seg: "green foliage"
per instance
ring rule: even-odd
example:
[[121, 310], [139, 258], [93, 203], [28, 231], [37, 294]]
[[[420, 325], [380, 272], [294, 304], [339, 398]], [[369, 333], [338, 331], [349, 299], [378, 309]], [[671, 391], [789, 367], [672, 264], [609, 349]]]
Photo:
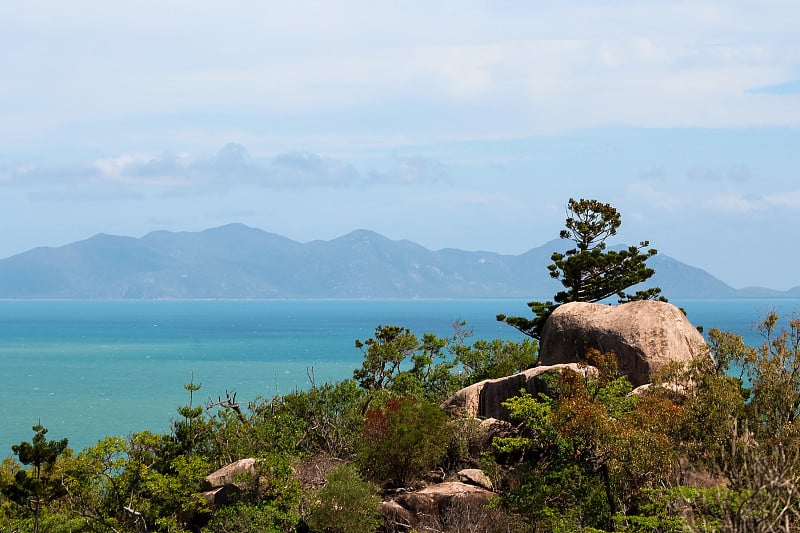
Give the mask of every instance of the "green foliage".
[[192, 374], [190, 382], [183, 385], [184, 389], [189, 392], [189, 403], [176, 409], [183, 419], [173, 423], [173, 434], [177, 445], [179, 446], [181, 453], [202, 452], [204, 444], [209, 435], [209, 429], [205, 423], [202, 405], [194, 405], [194, 393], [201, 389], [201, 384], [194, 384], [194, 375]]
[[16, 473], [21, 470], [21, 464], [7, 456], [0, 464], [0, 531], [13, 531], [17, 529], [13, 524], [24, 517], [24, 508], [18, 504], [8, 499], [6, 495], [9, 489], [15, 482]]
[[638, 507], [642, 490], [655, 486], [670, 476], [676, 456], [664, 425], [669, 422], [652, 419], [650, 409], [654, 404], [639, 401], [630, 395], [631, 384], [616, 372], [616, 360], [612, 354], [589, 353], [601, 370], [599, 378], [588, 378], [567, 370], [557, 379], [552, 396], [522, 394], [505, 402], [512, 418], [520, 422], [521, 436], [495, 439], [495, 447], [502, 456], [518, 458], [521, 477], [518, 487], [503, 498], [507, 505], [532, 519], [535, 531], [575, 531], [589, 527], [605, 529], [611, 527], [612, 518], [622, 509]]
[[752, 420], [751, 429], [758, 431], [760, 437], [771, 437], [780, 441], [785, 439], [795, 439], [798, 428], [796, 424], [797, 418], [800, 413], [800, 318], [795, 317], [788, 321], [788, 327], [778, 329], [779, 321], [778, 313], [772, 312], [757, 326], [765, 341], [758, 349], [750, 352], [745, 360], [745, 371], [752, 385], [752, 396], [748, 406]]
[[540, 452], [557, 444], [558, 435], [550, 420], [556, 403], [549, 398], [543, 395], [538, 399], [523, 390], [519, 396], [508, 399], [503, 404], [509, 411], [511, 418], [522, 423], [525, 429], [525, 436], [502, 438], [495, 439], [494, 446], [503, 453], [509, 453], [529, 451]]
[[[740, 336], [713, 329], [709, 331], [710, 357], [699, 357], [686, 368], [668, 368], [660, 373], [653, 397], [645, 400], [673, 406], [675, 429], [671, 435], [673, 449], [686, 454], [694, 464], [714, 476], [726, 480], [726, 484], [703, 489], [677, 487], [666, 495], [669, 506], [682, 514], [689, 529], [703, 531], [791, 531], [790, 525], [800, 522], [799, 492], [800, 479], [800, 429], [796, 424], [800, 387], [800, 366], [798, 359], [800, 344], [800, 321], [791, 318], [785, 328], [778, 330], [779, 318], [773, 311], [758, 326], [764, 337], [762, 345], [755, 349], [748, 347]], [[740, 377], [729, 375], [735, 369]]]
[[407, 397], [389, 400], [384, 408], [368, 410], [365, 415], [362, 448], [359, 454], [361, 469], [372, 479], [379, 482], [386, 482], [394, 486], [404, 486], [427, 470], [435, 466], [445, 455], [450, 437], [450, 430], [446, 422], [446, 416], [437, 406], [425, 400]]
[[258, 473], [250, 486], [250, 490], [245, 493], [246, 498], [251, 502], [270, 506], [273, 510], [273, 517], [286, 531], [295, 525], [299, 519], [299, 508], [301, 500], [300, 483], [294, 478], [291, 466], [292, 456], [288, 454], [270, 454], [257, 462]]
[[376, 330], [374, 337], [365, 341], [355, 341], [364, 354], [362, 366], [354, 371], [354, 377], [362, 388], [370, 394], [368, 401], [376, 399], [375, 392], [389, 392], [383, 398], [410, 396], [440, 402], [462, 387], [484, 379], [496, 378], [514, 374], [533, 366], [538, 362], [538, 343], [530, 338], [521, 342], [505, 341], [497, 339], [489, 341], [478, 339], [471, 346], [464, 341], [472, 334], [465, 327], [465, 322], [454, 322], [454, 335], [449, 338], [440, 338], [427, 332], [420, 339], [406, 328], [398, 326], [379, 326]]
[[286, 408], [295, 418], [304, 422], [304, 435], [300, 443], [303, 452], [310, 453], [325, 452], [335, 457], [348, 458], [354, 454], [357, 442], [360, 436], [363, 421], [362, 412], [367, 400], [367, 394], [352, 380], [345, 380], [334, 384], [327, 383], [319, 386], [313, 383], [311, 388], [305, 391], [297, 391], [284, 397], [283, 402]]
[[[715, 464], [738, 420], [742, 420], [745, 414], [745, 396], [742, 392], [742, 381], [729, 376], [720, 370], [728, 363], [719, 363], [726, 360], [728, 354], [718, 351], [714, 351], [715, 359], [707, 357], [696, 358], [686, 369], [678, 369], [678, 377], [671, 376], [668, 367], [653, 380], [661, 389], [661, 396], [665, 398], [674, 398], [673, 390], [681, 391], [677, 399], [680, 407], [673, 435], [674, 439], [693, 461], [708, 465]], [[713, 340], [717, 334], [713, 329], [709, 334]], [[712, 348], [722, 348], [715, 342], [711, 343]]]
[[249, 457], [259, 458], [274, 455], [292, 456], [300, 452], [300, 446], [306, 437], [307, 422], [298, 416], [293, 410], [294, 401], [289, 397], [276, 396], [269, 400], [258, 399], [248, 405], [247, 410], [242, 410], [237, 405], [235, 410], [228, 406], [217, 411], [214, 417], [208, 420], [209, 432], [207, 455], [217, 468], [242, 458]]
[[129, 508], [135, 511], [134, 516], [139, 517], [148, 525], [154, 524], [164, 531], [177, 531], [186, 525], [188, 519], [195, 515], [208, 512], [206, 501], [200, 494], [203, 479], [210, 470], [210, 465], [206, 457], [195, 454], [173, 455], [174, 445], [170, 437], [146, 432], [133, 434], [128, 443], [128, 463], [123, 474], [133, 495]]
[[22, 465], [30, 466], [30, 469], [19, 469], [14, 474], [14, 480], [2, 487], [3, 494], [10, 500], [28, 509], [33, 517], [33, 531], [38, 533], [40, 516], [46, 505], [64, 494], [64, 489], [58, 478], [53, 474], [56, 461], [67, 452], [68, 439], [54, 440], [49, 440], [45, 437], [48, 431], [40, 422], [33, 426], [34, 436], [30, 442], [24, 441], [17, 445], [12, 445], [12, 450]]
[[648, 531], [667, 532], [751, 533], [790, 532], [796, 531], [798, 516], [792, 494], [773, 494], [770, 488], [764, 487], [760, 490], [755, 490], [719, 485], [705, 488], [678, 486], [662, 489], [647, 491], [648, 504], [640, 506], [641, 515], [616, 516], [617, 531], [632, 532]]
[[[619, 375], [615, 354], [591, 350], [580, 363], [598, 368], [598, 374], [568, 372], [544, 376], [546, 395], [523, 394], [504, 403], [520, 430], [516, 436], [496, 439], [491, 454], [481, 449], [477, 422], [459, 424], [455, 432], [435, 402], [455, 387], [482, 379], [511, 374], [536, 363], [537, 342], [477, 341], [469, 346], [462, 322], [448, 340], [428, 334], [418, 337], [403, 327], [378, 327], [374, 338], [359, 344], [366, 358], [356, 380], [316, 386], [310, 389], [238, 406], [234, 395], [202, 408], [193, 399], [200, 386], [192, 380], [184, 386], [190, 397], [169, 434], [135, 433], [127, 439], [110, 436], [74, 455], [65, 440], [49, 441], [43, 426], [34, 426], [35, 437], [12, 448], [17, 460], [8, 458], [0, 466], [0, 531], [99, 532], [196, 531], [206, 519], [205, 533], [241, 531], [294, 532], [300, 521], [301, 491], [290, 466], [295, 458], [313, 454], [353, 459], [368, 479], [392, 486], [408, 486], [433, 467], [453, 468], [478, 462], [503, 492], [494, 508], [461, 503], [439, 512], [440, 531], [599, 531], [646, 532], [709, 531], [794, 531], [800, 515], [800, 319], [781, 320], [770, 312], [759, 326], [765, 341], [753, 349], [739, 336], [713, 329], [708, 332], [709, 353], [686, 366], [672, 365], [661, 369], [648, 393], [632, 396], [630, 383]], [[351, 465], [331, 471], [326, 486], [312, 494], [306, 515], [314, 531], [372, 531], [378, 527], [376, 487], [361, 480]], [[206, 474], [244, 456], [257, 458], [257, 474], [237, 481], [241, 489], [235, 501], [212, 512], [200, 494]], [[605, 226], [602, 218], [581, 222], [575, 217], [567, 226], [584, 250], [603, 242], [586, 240]], [[705, 480], [706, 487], [680, 486], [689, 474]], [[524, 530], [510, 511], [523, 516], [530, 523]]]
[[462, 367], [467, 377], [466, 384], [474, 383], [486, 379], [493, 379], [511, 375], [532, 367], [538, 363], [538, 342], [534, 339], [525, 339], [521, 342], [505, 341], [499, 339], [489, 340], [477, 340], [470, 346], [464, 344], [457, 351], [456, 360]]
[[375, 486], [362, 480], [353, 466], [347, 464], [338, 467], [328, 474], [326, 485], [314, 493], [313, 497], [314, 503], [308, 521], [309, 526], [315, 531], [321, 533], [366, 533], [377, 530], [382, 523], [378, 511], [378, 507], [381, 499]]
[[361, 368], [355, 370], [353, 376], [360, 386], [366, 390], [374, 390], [384, 388], [390, 385], [400, 371], [400, 365], [418, 350], [419, 344], [417, 337], [411, 333], [409, 329], [398, 326], [378, 326], [375, 331], [374, 337], [365, 341], [355, 340], [355, 346], [363, 352], [364, 358]]
[[233, 505], [224, 507], [217, 511], [209, 523], [202, 529], [202, 533], [287, 533], [295, 531], [294, 524], [290, 524], [294, 518], [269, 503], [258, 503], [238, 502]]
[[[791, 446], [798, 438], [797, 416], [800, 408], [800, 319], [790, 319], [787, 327], [778, 331], [779, 317], [772, 311], [758, 326], [764, 337], [762, 345], [755, 349], [747, 346], [741, 336], [710, 329], [709, 334], [710, 357], [699, 357], [686, 368], [666, 368], [655, 377], [664, 397], [674, 396], [669, 390], [681, 389], [680, 402], [683, 414], [678, 436], [692, 457], [711, 465], [718, 464], [722, 453], [729, 447], [730, 441], [746, 425], [753, 438], [768, 445]], [[732, 369], [738, 369], [739, 377], [728, 375]], [[749, 387], [745, 387], [745, 376]]]
[[70, 512], [81, 517], [91, 531], [106, 531], [119, 530], [125, 527], [135, 529], [137, 520], [135, 515], [123, 509], [130, 503], [129, 487], [126, 476], [120, 475], [128, 465], [125, 439], [121, 437], [106, 437], [94, 446], [87, 447], [76, 456], [65, 461], [64, 470], [64, 483], [67, 489], [65, 499]]
[[682, 514], [683, 498], [692, 498], [698, 491], [681, 487], [673, 489], [645, 489], [641, 491], [641, 500], [638, 510], [639, 514], [618, 514], [613, 519], [614, 531], [630, 533], [682, 533], [687, 531], [687, 522]]
[[407, 328], [396, 326], [377, 326], [374, 337], [364, 341], [356, 340], [356, 347], [362, 350], [364, 357], [361, 368], [354, 370], [354, 378], [364, 390], [373, 393], [377, 391], [388, 391], [397, 396], [408, 396], [423, 397], [432, 401], [441, 401], [461, 387], [461, 379], [455, 372], [457, 365], [455, 357], [450, 357], [456, 350], [463, 337], [457, 332], [452, 339], [443, 339], [427, 332], [420, 339]]
[[547, 267], [551, 277], [558, 279], [565, 288], [554, 296], [554, 301], [527, 303], [535, 318], [497, 316], [498, 320], [503, 321], [530, 336], [539, 339], [546, 320], [558, 305], [574, 301], [597, 302], [616, 295], [620, 302], [649, 299], [658, 299], [666, 301], [660, 294], [660, 288], [651, 288], [631, 294], [624, 290], [647, 280], [654, 274], [654, 270], [646, 266], [646, 260], [658, 253], [655, 249], [647, 249], [649, 242], [645, 240], [638, 245], [619, 250], [607, 250], [605, 239], [616, 234], [621, 222], [621, 216], [613, 206], [595, 200], [575, 199], [569, 198], [565, 228], [560, 233], [560, 238], [574, 241], [575, 247], [563, 253], [555, 252], [551, 255], [552, 264]]
[[411, 368], [398, 374], [391, 385], [390, 389], [399, 396], [412, 396], [423, 397], [432, 401], [439, 401], [446, 397], [457, 389], [459, 384], [458, 378], [453, 372], [455, 362], [447, 358], [446, 348], [449, 342], [430, 333], [425, 333], [420, 341], [417, 349], [410, 357]]

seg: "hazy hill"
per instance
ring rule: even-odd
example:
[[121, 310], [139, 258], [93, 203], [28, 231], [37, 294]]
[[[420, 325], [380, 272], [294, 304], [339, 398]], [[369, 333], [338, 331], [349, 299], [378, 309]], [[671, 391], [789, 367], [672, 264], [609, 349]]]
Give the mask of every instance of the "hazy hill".
[[[564, 242], [555, 240], [517, 256], [447, 249], [432, 251], [410, 241], [393, 241], [374, 232], [359, 230], [333, 240], [303, 243], [239, 224], [233, 224], [198, 232], [153, 232], [139, 239], [102, 234], [57, 248], [38, 248], [0, 261], [0, 298], [138, 299], [285, 298], [547, 298], [561, 286], [549, 277], [546, 269], [552, 250], [564, 248]], [[736, 290], [705, 272], [660, 254], [648, 262], [658, 272], [653, 280], [671, 298], [800, 297], [800, 287], [784, 293], [757, 288]]]

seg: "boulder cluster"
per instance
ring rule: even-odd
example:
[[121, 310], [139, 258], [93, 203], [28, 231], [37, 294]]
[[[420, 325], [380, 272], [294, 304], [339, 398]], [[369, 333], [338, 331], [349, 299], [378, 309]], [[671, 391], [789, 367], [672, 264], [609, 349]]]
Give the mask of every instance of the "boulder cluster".
[[[598, 375], [598, 369], [582, 363], [588, 350], [595, 349], [602, 353], [613, 352], [617, 357], [620, 373], [628, 378], [634, 387], [647, 385], [657, 370], [670, 363], [686, 364], [694, 358], [708, 353], [708, 347], [703, 337], [678, 307], [664, 302], [647, 300], [632, 302], [615, 306], [592, 303], [576, 302], [560, 305], [549, 318], [540, 340], [540, 365], [511, 376], [481, 381], [458, 391], [441, 405], [454, 419], [477, 420], [477, 438], [488, 447], [495, 436], [511, 436], [514, 432], [508, 410], [501, 404], [524, 390], [533, 395], [547, 392], [547, 377], [569, 371], [588, 377]], [[458, 482], [443, 482], [387, 499], [382, 503], [382, 513], [387, 522], [414, 528], [455, 519], [459, 509], [478, 509], [492, 494], [492, 483], [479, 468], [458, 472]]]
[[595, 349], [602, 353], [611, 352], [617, 356], [620, 373], [628, 378], [635, 388], [650, 383], [651, 376], [664, 365], [675, 362], [686, 364], [695, 357], [708, 353], [708, 347], [703, 337], [678, 307], [665, 302], [646, 300], [631, 302], [615, 306], [592, 303], [574, 302], [561, 305], [552, 313], [545, 325], [540, 344], [539, 365], [512, 376], [481, 381], [458, 391], [443, 403], [443, 408], [452, 415], [488, 419], [509, 420], [509, 412], [501, 403], [525, 390], [533, 396], [546, 391], [547, 383], [544, 376], [570, 371], [586, 376], [597, 375], [597, 369], [581, 363], [589, 350]]

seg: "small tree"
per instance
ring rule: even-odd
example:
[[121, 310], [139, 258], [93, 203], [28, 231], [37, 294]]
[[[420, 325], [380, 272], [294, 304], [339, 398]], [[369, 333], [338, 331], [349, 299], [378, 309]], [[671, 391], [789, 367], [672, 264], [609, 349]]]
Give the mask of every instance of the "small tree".
[[539, 338], [545, 321], [558, 305], [574, 301], [597, 302], [616, 295], [620, 303], [633, 300], [656, 299], [666, 301], [660, 294], [660, 288], [651, 288], [631, 294], [624, 292], [630, 287], [645, 281], [654, 274], [654, 270], [646, 266], [646, 260], [658, 253], [656, 249], [647, 249], [649, 241], [641, 241], [638, 246], [632, 246], [618, 251], [606, 249], [606, 239], [615, 235], [622, 221], [618, 211], [609, 204], [595, 200], [575, 199], [569, 198], [565, 228], [560, 233], [560, 238], [574, 241], [575, 247], [563, 253], [555, 252], [551, 255], [552, 264], [547, 267], [551, 277], [558, 279], [565, 288], [554, 296], [554, 301], [527, 303], [535, 315], [533, 319], [498, 315], [497, 319], [506, 323], [535, 338]]
[[93, 446], [86, 447], [77, 455], [65, 461], [64, 482], [67, 492], [65, 499], [70, 513], [79, 516], [91, 531], [118, 531], [127, 526], [134, 531], [146, 529], [143, 519], [132, 506], [134, 502], [129, 491], [132, 487], [128, 486], [125, 476], [121, 475], [128, 466], [126, 442], [124, 437], [106, 437]]
[[752, 386], [751, 399], [748, 406], [754, 423], [751, 429], [758, 432], [758, 436], [772, 442], [779, 442], [787, 440], [798, 440], [800, 409], [800, 319], [796, 315], [788, 320], [788, 327], [779, 328], [779, 315], [772, 310], [757, 327], [763, 337], [763, 343], [759, 348], [749, 353], [749, 359], [745, 360], [743, 367]]
[[57, 460], [67, 449], [68, 439], [54, 440], [47, 440], [46, 435], [48, 431], [40, 422], [32, 427], [35, 434], [31, 442], [24, 441], [17, 445], [12, 445], [12, 451], [23, 465], [30, 465], [30, 469], [16, 471], [14, 483], [3, 489], [4, 494], [11, 500], [28, 507], [34, 517], [34, 533], [38, 533], [39, 527], [39, 519], [42, 508], [51, 501], [63, 495], [65, 491], [59, 480], [50, 476]]
[[424, 397], [433, 401], [440, 401], [459, 388], [458, 375], [453, 373], [456, 363], [447, 356], [453, 352], [453, 344], [459, 340], [457, 336], [450, 340], [440, 338], [430, 333], [424, 333], [421, 339], [407, 328], [399, 326], [377, 326], [374, 337], [364, 341], [356, 340], [355, 344], [364, 354], [362, 366], [354, 371], [353, 377], [366, 392], [389, 390], [396, 394], [408, 396]]
[[366, 390], [375, 390], [387, 387], [400, 371], [400, 364], [416, 352], [419, 346], [418, 338], [407, 328], [396, 326], [377, 326], [374, 337], [365, 341], [355, 340], [355, 346], [363, 352], [364, 356], [362, 367], [354, 371], [353, 376], [360, 386]]
[[351, 457], [355, 444], [360, 437], [363, 411], [367, 400], [367, 394], [352, 380], [345, 380], [335, 383], [326, 383], [319, 386], [314, 382], [313, 372], [310, 372], [311, 388], [307, 390], [297, 390], [283, 397], [283, 406], [298, 420], [302, 421], [304, 434], [298, 448], [304, 452], [314, 454], [322, 451], [336, 457]]
[[183, 385], [184, 389], [188, 391], [189, 395], [189, 404], [177, 408], [178, 413], [182, 416], [182, 420], [174, 421], [173, 428], [174, 437], [181, 453], [190, 452], [200, 452], [202, 447], [202, 441], [207, 437], [208, 428], [203, 415], [203, 405], [194, 405], [194, 393], [199, 391], [203, 385], [199, 383], [194, 383], [194, 373], [192, 372], [190, 382]]

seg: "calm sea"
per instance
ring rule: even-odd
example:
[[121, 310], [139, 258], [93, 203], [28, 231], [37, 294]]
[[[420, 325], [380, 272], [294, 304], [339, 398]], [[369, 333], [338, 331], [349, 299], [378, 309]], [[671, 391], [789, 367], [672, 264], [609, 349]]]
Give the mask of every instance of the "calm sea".
[[[188, 394], [182, 387], [192, 379], [203, 386], [194, 402], [236, 391], [240, 402], [308, 387], [311, 370], [318, 384], [350, 377], [363, 358], [353, 341], [370, 337], [378, 325], [404, 325], [416, 333], [431, 332], [444, 337], [452, 333], [452, 322], [465, 319], [477, 338], [522, 340], [521, 333], [494, 320], [497, 313], [528, 316], [524, 301], [502, 300], [445, 300], [382, 301], [362, 300], [293, 300], [287, 301], [160, 301], [156, 302], [0, 301], [0, 458], [11, 455], [11, 445], [32, 438], [31, 426], [39, 421], [50, 430], [48, 438], [69, 437], [72, 448], [79, 449], [106, 435], [126, 435], [140, 430], [168, 431], [177, 406], [188, 403]], [[685, 309], [692, 323], [740, 333], [753, 345], [760, 340], [752, 324], [772, 308], [785, 315], [800, 312], [800, 300], [767, 301], [763, 300], [715, 301], [673, 301]]]

